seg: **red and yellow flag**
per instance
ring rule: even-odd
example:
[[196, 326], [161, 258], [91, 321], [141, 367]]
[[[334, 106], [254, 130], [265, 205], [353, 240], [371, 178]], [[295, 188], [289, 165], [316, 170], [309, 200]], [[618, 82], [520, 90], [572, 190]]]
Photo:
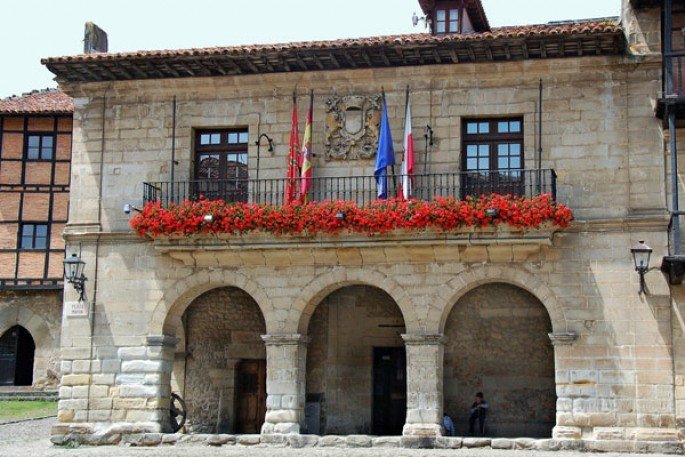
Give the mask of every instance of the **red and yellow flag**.
[[293, 100], [292, 121], [290, 137], [290, 145], [287, 166], [287, 177], [285, 185], [285, 204], [288, 205], [296, 202], [298, 195], [298, 178], [300, 175], [299, 163], [300, 165], [300, 146], [296, 95], [293, 93]]
[[307, 115], [301, 158], [301, 172], [300, 197], [302, 202], [306, 204], [308, 197], [308, 193], [312, 187], [312, 176], [313, 178], [312, 160], [313, 156], [312, 151], [312, 128], [313, 106], [313, 89], [310, 93], [310, 105]]

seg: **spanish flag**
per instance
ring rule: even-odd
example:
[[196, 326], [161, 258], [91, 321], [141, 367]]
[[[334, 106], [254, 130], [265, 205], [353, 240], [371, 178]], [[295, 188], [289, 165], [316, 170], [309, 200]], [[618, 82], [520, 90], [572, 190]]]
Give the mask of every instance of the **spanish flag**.
[[308, 198], [308, 193], [312, 187], [312, 175], [313, 177], [312, 160], [313, 156], [312, 151], [312, 129], [313, 107], [313, 89], [310, 92], [310, 106], [307, 114], [301, 158], [301, 177], [300, 196], [302, 203], [306, 203]]
[[285, 204], [288, 205], [296, 202], [298, 189], [297, 180], [300, 173], [299, 167], [300, 161], [300, 148], [296, 94], [293, 94], [293, 101], [292, 120], [288, 160], [287, 177], [285, 185]]

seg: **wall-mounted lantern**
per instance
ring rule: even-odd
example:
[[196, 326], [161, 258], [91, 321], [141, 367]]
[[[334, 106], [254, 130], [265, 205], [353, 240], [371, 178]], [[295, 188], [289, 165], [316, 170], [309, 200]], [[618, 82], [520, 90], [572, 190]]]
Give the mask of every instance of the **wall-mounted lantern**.
[[63, 260], [65, 280], [69, 283], [72, 284], [74, 288], [79, 294], [79, 300], [80, 302], [84, 301], [85, 295], [85, 283], [87, 279], [84, 274], [85, 262], [75, 253]]
[[650, 257], [653, 251], [649, 246], [644, 243], [644, 241], [640, 241], [631, 248], [631, 253], [633, 257], [635, 268], [640, 277], [640, 285], [639, 294], [646, 293], [645, 281], [644, 277], [649, 268]]

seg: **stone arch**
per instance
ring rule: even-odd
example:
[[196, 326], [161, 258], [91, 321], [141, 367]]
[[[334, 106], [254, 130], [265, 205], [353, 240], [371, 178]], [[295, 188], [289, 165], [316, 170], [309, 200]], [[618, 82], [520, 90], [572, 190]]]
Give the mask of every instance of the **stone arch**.
[[534, 275], [524, 270], [500, 266], [484, 265], [469, 269], [461, 273], [441, 287], [436, 295], [446, 300], [440, 320], [439, 327], [435, 330], [439, 333], [443, 333], [448, 316], [458, 301], [466, 294], [477, 287], [490, 283], [505, 283], [523, 289], [540, 301], [547, 311], [552, 325], [552, 332], [563, 332], [568, 331], [567, 324], [563, 311], [552, 290]]
[[194, 300], [210, 290], [225, 287], [234, 287], [242, 290], [254, 299], [263, 315], [267, 326], [267, 332], [271, 332], [274, 323], [270, 322], [270, 309], [267, 305], [269, 301], [264, 289], [251, 279], [243, 274], [226, 270], [219, 270], [211, 272], [204, 270], [177, 281], [167, 288], [162, 298], [155, 306], [149, 327], [151, 335], [176, 335], [177, 330], [176, 326], [184, 312]]
[[58, 344], [58, 340], [45, 320], [39, 315], [24, 307], [18, 306], [10, 306], [0, 309], [0, 335], [4, 334], [11, 328], [18, 325], [26, 329], [31, 335], [34, 341], [36, 347], [36, 351], [43, 350], [48, 350]]
[[450, 312], [443, 329], [445, 334], [443, 385], [443, 406], [445, 413], [455, 419], [459, 432], [466, 433], [465, 424], [469, 424], [469, 433], [481, 434], [482, 423], [476, 427], [475, 418], [469, 412], [476, 392], [483, 391], [491, 407], [480, 416], [487, 416], [486, 434], [493, 437], [514, 437], [523, 436], [539, 438], [550, 437], [555, 423], [556, 403], [554, 347], [550, 343], [548, 335], [552, 329], [549, 313], [540, 300], [523, 288], [500, 281], [492, 281], [474, 288], [462, 296]]
[[[57, 356], [59, 348], [59, 329], [52, 328], [43, 317], [24, 306], [16, 305], [0, 306], [0, 336], [5, 334], [11, 328], [18, 325], [28, 331], [33, 340], [35, 346], [34, 355], [33, 378], [33, 384], [47, 382], [57, 382], [56, 377], [59, 368]], [[48, 369], [55, 370], [52, 375]]]
[[362, 269], [338, 269], [338, 270], [318, 276], [303, 289], [299, 299], [295, 304], [296, 309], [302, 309], [297, 326], [297, 332], [306, 335], [310, 320], [316, 308], [322, 300], [333, 292], [344, 287], [356, 285], [370, 286], [380, 289], [393, 299], [401, 311], [405, 324], [407, 333], [415, 332], [420, 327], [412, 300], [405, 290], [395, 281], [386, 275], [377, 271]]

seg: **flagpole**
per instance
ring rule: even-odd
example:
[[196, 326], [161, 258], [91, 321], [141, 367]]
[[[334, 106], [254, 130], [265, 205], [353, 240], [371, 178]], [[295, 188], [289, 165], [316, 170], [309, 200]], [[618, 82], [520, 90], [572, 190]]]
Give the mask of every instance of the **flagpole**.
[[[410, 86], [408, 85], [406, 86], [405, 109], [405, 128], [407, 120], [409, 108], [409, 96]], [[404, 194], [405, 190], [404, 189], [404, 171], [402, 167], [401, 169], [402, 177], [401, 175], [402, 193], [403, 193], [402, 197], [403, 201], [405, 199]], [[408, 159], [407, 154], [406, 147], [403, 153], [403, 157], [402, 164]], [[403, 137], [407, 133], [403, 132]], [[406, 143], [406, 139], [402, 141]]]
[[[391, 165], [391, 170], [393, 178], [393, 183], [395, 195], [397, 192], [397, 183], [395, 173], [395, 171], [394, 162], [392, 166]], [[382, 88], [382, 97], [384, 106], [387, 112], [387, 103], [386, 96], [383, 85]], [[387, 171], [386, 174], [386, 182], [385, 186], [387, 190], [388, 188], [388, 184]]]

